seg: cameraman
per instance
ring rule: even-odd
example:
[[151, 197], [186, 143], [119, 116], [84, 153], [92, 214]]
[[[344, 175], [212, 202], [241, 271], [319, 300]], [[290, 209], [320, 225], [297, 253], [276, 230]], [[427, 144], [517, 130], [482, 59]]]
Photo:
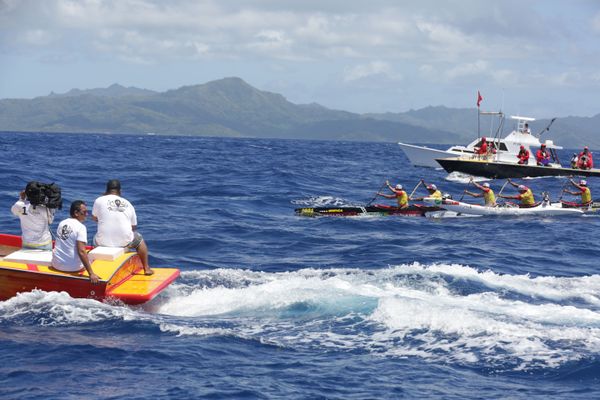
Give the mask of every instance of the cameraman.
[[48, 226], [53, 222], [56, 209], [49, 209], [43, 205], [35, 205], [30, 202], [30, 197], [34, 196], [34, 192], [37, 182], [29, 182], [24, 190], [20, 192], [19, 200], [17, 200], [11, 208], [12, 215], [19, 217], [22, 231], [22, 248], [27, 249], [52, 250], [52, 237]]

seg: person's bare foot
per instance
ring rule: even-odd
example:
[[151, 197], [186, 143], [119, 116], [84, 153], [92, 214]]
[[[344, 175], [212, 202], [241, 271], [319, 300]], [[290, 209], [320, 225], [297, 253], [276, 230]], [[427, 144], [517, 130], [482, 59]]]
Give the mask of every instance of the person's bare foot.
[[153, 275], [154, 273], [154, 271], [149, 267], [145, 268], [144, 269], [144, 275]]

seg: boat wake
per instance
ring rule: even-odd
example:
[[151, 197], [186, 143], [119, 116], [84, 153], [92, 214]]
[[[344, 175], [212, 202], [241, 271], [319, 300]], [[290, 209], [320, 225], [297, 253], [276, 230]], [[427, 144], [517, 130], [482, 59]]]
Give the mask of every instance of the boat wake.
[[37, 325], [77, 325], [93, 323], [151, 323], [165, 333], [186, 336], [226, 336], [259, 341], [265, 344], [295, 349], [310, 348], [334, 351], [360, 351], [384, 357], [419, 357], [425, 360], [500, 371], [514, 371], [556, 368], [569, 363], [597, 359], [600, 353], [600, 275], [573, 278], [548, 276], [502, 275], [465, 266], [444, 264], [424, 265], [416, 263], [375, 270], [347, 269], [305, 269], [293, 272], [274, 273], [229, 269], [183, 272], [181, 279], [148, 306], [134, 308], [100, 303], [92, 300], [70, 298], [66, 293], [36, 292], [21, 294], [0, 304], [0, 324], [9, 321]]
[[445, 180], [452, 182], [453, 182], [468, 184], [470, 181], [472, 177], [475, 182], [479, 182], [490, 181], [490, 179], [489, 178], [473, 176], [465, 173], [457, 172], [456, 171], [450, 173], [446, 176]]
[[355, 205], [343, 199], [331, 196], [314, 196], [306, 199], [300, 199], [291, 201], [292, 204], [300, 206], [315, 207], [342, 207], [353, 206]]

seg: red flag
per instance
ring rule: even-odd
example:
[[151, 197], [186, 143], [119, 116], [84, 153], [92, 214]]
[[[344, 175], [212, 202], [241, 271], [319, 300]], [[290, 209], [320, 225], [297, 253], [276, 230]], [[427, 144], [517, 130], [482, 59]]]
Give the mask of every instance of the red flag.
[[483, 98], [478, 90], [477, 99], [477, 106], [479, 109], [480, 105], [480, 104], [483, 99]]

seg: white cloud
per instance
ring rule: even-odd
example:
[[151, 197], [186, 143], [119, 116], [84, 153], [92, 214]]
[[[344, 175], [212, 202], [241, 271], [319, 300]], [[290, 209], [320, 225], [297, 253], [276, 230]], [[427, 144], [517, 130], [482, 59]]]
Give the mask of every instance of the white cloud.
[[481, 60], [479, 60], [473, 63], [465, 63], [457, 65], [451, 68], [445, 72], [445, 76], [450, 79], [454, 79], [463, 77], [467, 76], [482, 75], [487, 74], [489, 66], [488, 62]]
[[47, 45], [53, 41], [57, 39], [57, 35], [56, 35], [51, 32], [41, 29], [34, 29], [32, 30], [28, 30], [23, 33], [20, 38], [21, 43], [23, 44], [35, 46], [42, 46]]
[[600, 12], [599, 12], [595, 14], [592, 19], [592, 28], [596, 33], [600, 33]]
[[[206, 76], [217, 78], [222, 74], [243, 76], [253, 74], [254, 82], [285, 81], [300, 81], [315, 94], [328, 92], [327, 83], [336, 81], [347, 89], [381, 91], [390, 80], [403, 80], [403, 88], [410, 87], [417, 91], [435, 82], [435, 90], [454, 91], [457, 87], [484, 82], [509, 87], [531, 88], [534, 93], [535, 86], [572, 87], [584, 88], [587, 80], [597, 82], [597, 67], [600, 63], [600, 13], [594, 2], [563, 3], [558, 0], [508, 0], [492, 3], [475, 0], [417, 1], [371, 0], [367, 2], [332, 0], [326, 2], [315, 0], [242, 0], [238, 1], [206, 0], [0, 0], [0, 51], [4, 55], [30, 61], [52, 60], [56, 63], [101, 62], [113, 73], [136, 70], [139, 64], [147, 65], [146, 73], [136, 75], [136, 81], [164, 72], [159, 67], [174, 64], [197, 80]], [[333, 92], [331, 98], [343, 98]]]
[[344, 75], [344, 81], [348, 82], [350, 81], [354, 81], [376, 75], [380, 75], [395, 80], [402, 79], [399, 75], [393, 73], [391, 65], [386, 62], [380, 61], [373, 61], [367, 64], [358, 65], [351, 68], [346, 68]]

